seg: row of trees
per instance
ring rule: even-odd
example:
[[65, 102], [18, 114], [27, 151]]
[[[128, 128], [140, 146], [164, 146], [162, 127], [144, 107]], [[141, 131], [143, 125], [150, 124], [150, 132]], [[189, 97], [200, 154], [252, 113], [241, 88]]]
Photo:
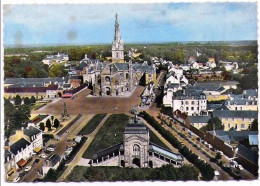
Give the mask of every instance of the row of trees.
[[200, 171], [202, 175], [202, 179], [205, 180], [212, 180], [214, 176], [214, 169], [207, 163], [203, 162], [203, 161], [198, 159], [198, 156], [191, 151], [185, 146], [182, 145], [181, 142], [168, 131], [161, 126], [154, 118], [144, 111], [143, 111], [138, 114], [142, 117], [158, 131], [161, 135], [183, 154], [185, 158], [195, 165]]
[[[31, 98], [27, 97], [24, 98], [23, 101], [24, 104], [30, 106], [28, 105], [35, 104], [36, 103], [36, 99], [33, 95]], [[16, 95], [15, 99], [14, 97], [14, 103], [16, 106], [21, 105], [22, 101], [22, 99], [19, 95]]]
[[27, 104], [19, 105], [16, 108], [8, 99], [4, 99], [4, 124], [5, 124], [4, 128], [5, 136], [8, 137], [13, 133], [16, 132], [14, 131], [22, 128], [20, 127], [25, 127], [26, 123], [30, 121], [29, 119], [31, 113], [30, 108]]
[[40, 128], [43, 132], [44, 131], [46, 126], [48, 129], [48, 131], [51, 131], [52, 126], [53, 127], [57, 129], [60, 125], [60, 123], [58, 119], [56, 118], [55, 120], [53, 115], [52, 117], [51, 115], [51, 120], [49, 119], [48, 118], [45, 124], [42, 122], [40, 124]]

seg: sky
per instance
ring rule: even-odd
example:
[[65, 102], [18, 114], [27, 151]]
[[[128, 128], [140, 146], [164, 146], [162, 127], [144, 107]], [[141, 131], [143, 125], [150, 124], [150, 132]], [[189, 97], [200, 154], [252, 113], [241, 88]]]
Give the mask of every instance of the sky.
[[66, 4], [46, 5], [42, 4], [34, 5], [25, 4], [17, 5], [4, 5], [4, 46], [38, 45], [87, 44], [112, 43], [114, 32], [114, 28], [115, 14], [118, 13], [121, 36], [125, 43], [152, 43], [186, 41], [221, 41], [244, 40], [257, 40], [257, 7], [256, 3], [163, 3], [159, 4], [85, 4], [81, 5], [73, 4]]

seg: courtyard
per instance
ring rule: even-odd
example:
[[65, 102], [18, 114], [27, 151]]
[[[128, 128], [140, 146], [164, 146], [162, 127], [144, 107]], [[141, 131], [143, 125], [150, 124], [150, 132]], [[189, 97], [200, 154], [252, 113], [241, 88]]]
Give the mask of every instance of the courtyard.
[[103, 97], [89, 97], [89, 90], [85, 90], [81, 92], [72, 99], [70, 98], [57, 98], [59, 99], [53, 101], [45, 106], [37, 110], [32, 111], [32, 114], [46, 114], [59, 115], [64, 112], [63, 111], [64, 107], [64, 103], [66, 103], [68, 112], [70, 114], [87, 114], [110, 113], [127, 113], [132, 107], [133, 106], [138, 106], [141, 100], [140, 96], [144, 90], [144, 86], [137, 86], [135, 90], [133, 92], [131, 96], [127, 97], [109, 97], [111, 96]]

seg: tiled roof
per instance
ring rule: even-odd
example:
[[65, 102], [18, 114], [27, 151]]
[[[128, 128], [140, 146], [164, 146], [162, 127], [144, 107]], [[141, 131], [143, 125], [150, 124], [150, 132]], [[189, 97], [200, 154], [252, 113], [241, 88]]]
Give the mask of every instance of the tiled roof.
[[30, 142], [29, 142], [23, 138], [22, 138], [10, 146], [10, 152], [14, 154], [15, 155], [17, 155], [18, 151], [21, 151], [21, 149], [25, 149], [26, 147], [30, 145]]
[[213, 116], [215, 117], [224, 118], [222, 117], [227, 118], [258, 118], [258, 112], [256, 111], [244, 111], [228, 110], [217, 110], [213, 111]]

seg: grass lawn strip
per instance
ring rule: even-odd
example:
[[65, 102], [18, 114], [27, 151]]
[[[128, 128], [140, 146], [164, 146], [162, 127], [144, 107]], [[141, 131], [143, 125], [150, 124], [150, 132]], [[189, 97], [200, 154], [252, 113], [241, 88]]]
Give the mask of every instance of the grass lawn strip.
[[90, 134], [95, 130], [98, 125], [106, 115], [107, 114], [96, 114], [81, 130], [78, 134], [79, 135], [86, 135]]

